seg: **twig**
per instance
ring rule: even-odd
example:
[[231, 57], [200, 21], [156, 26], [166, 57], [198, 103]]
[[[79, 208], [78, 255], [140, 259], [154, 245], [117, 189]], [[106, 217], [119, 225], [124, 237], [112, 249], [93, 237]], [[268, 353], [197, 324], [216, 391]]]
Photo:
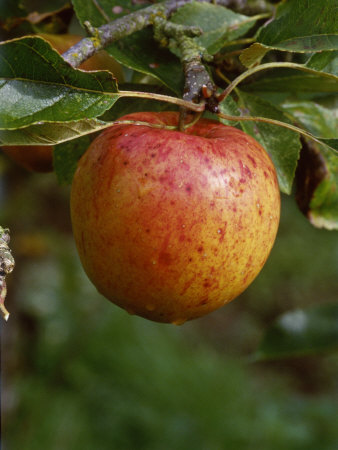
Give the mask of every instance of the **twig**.
[[193, 38], [202, 34], [202, 30], [197, 27], [191, 27], [173, 23], [168, 21], [162, 17], [154, 17], [154, 38], [163, 46], [168, 46], [170, 41], [174, 41], [179, 49], [180, 55], [180, 59], [182, 63], [185, 75], [185, 83], [183, 97], [184, 100], [198, 103], [201, 97], [201, 87], [204, 85], [212, 92], [215, 88], [211, 79], [202, 62], [202, 59], [211, 61], [213, 57], [209, 55], [204, 48], [200, 47]]
[[7, 275], [13, 271], [14, 265], [14, 259], [11, 253], [10, 249], [8, 245], [10, 240], [9, 231], [8, 229], [5, 229], [0, 226], [0, 311], [4, 319], [7, 321], [9, 316], [9, 313], [4, 304], [7, 291], [6, 282], [5, 280]]
[[[163, 46], [168, 46], [173, 40], [178, 48], [180, 55], [180, 59], [183, 66], [185, 77], [185, 83], [183, 95], [183, 100], [200, 104], [202, 99], [205, 107], [213, 112], [218, 112], [218, 101], [215, 96], [216, 88], [202, 61], [210, 61], [214, 58], [207, 53], [206, 49], [198, 45], [198, 43], [193, 38], [202, 34], [202, 30], [197, 27], [186, 26], [170, 22], [162, 17], [155, 17], [153, 21], [154, 29], [154, 38]], [[179, 129], [184, 132], [185, 126], [185, 119], [187, 112], [186, 108], [182, 107], [180, 112]]]
[[223, 6], [228, 6], [232, 4], [233, 0], [168, 0], [166, 2], [155, 4], [117, 19], [107, 24], [103, 25], [98, 28], [93, 28], [87, 22], [87, 29], [90, 28], [93, 37], [84, 38], [68, 50], [62, 55], [64, 59], [74, 67], [78, 67], [83, 62], [108, 45], [120, 39], [144, 28], [152, 24], [155, 16], [168, 17], [178, 9], [188, 3], [195, 1], [211, 3], [216, 3]]

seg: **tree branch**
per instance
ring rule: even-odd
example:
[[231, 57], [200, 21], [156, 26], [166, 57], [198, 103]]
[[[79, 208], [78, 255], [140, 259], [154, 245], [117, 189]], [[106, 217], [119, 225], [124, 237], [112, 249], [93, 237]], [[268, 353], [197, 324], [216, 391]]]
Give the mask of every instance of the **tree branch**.
[[188, 3], [195, 1], [214, 3], [225, 6], [229, 6], [233, 4], [234, 0], [168, 0], [166, 2], [155, 4], [135, 12], [129, 14], [115, 20], [98, 28], [92, 28], [88, 22], [86, 26], [88, 30], [93, 36], [81, 40], [62, 55], [64, 59], [74, 67], [78, 67], [83, 62], [108, 45], [122, 38], [153, 24], [154, 17], [159, 16], [167, 18], [178, 9]]
[[0, 226], [0, 311], [4, 319], [8, 321], [9, 313], [4, 304], [7, 291], [6, 282], [5, 280], [7, 275], [13, 271], [14, 265], [14, 259], [11, 253], [11, 251], [8, 245], [10, 239], [9, 234], [9, 230], [5, 229]]
[[198, 103], [201, 97], [201, 87], [204, 85], [211, 93], [215, 89], [214, 85], [201, 60], [211, 61], [213, 57], [207, 53], [205, 49], [199, 46], [193, 38], [202, 34], [202, 30], [197, 27], [186, 26], [173, 23], [161, 17], [154, 17], [154, 38], [163, 46], [168, 46], [171, 40], [175, 42], [180, 53], [180, 58], [185, 74], [185, 84], [183, 96], [183, 100]]
[[[198, 45], [193, 38], [202, 34], [202, 30], [197, 27], [186, 26], [173, 23], [160, 16], [156, 16], [153, 21], [154, 31], [154, 38], [163, 46], [169, 46], [171, 41], [174, 41], [178, 48], [185, 75], [185, 83], [183, 96], [183, 100], [199, 104], [202, 99], [205, 107], [213, 112], [218, 112], [218, 100], [216, 96], [216, 88], [205, 67], [201, 60], [210, 61], [214, 58], [207, 53], [206, 49]], [[187, 112], [186, 108], [181, 108], [179, 128], [182, 132], [185, 127], [185, 117]]]

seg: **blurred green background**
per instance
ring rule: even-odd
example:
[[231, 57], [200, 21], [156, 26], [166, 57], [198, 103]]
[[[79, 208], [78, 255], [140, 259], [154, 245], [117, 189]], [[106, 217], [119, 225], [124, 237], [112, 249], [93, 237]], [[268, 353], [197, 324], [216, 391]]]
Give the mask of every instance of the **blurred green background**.
[[338, 233], [314, 229], [297, 209], [292, 198], [283, 197], [281, 226], [275, 246], [261, 274], [242, 296], [219, 311], [180, 327], [153, 323], [125, 313], [100, 296], [82, 271], [72, 239], [69, 215], [69, 188], [58, 186], [54, 175], [33, 175], [15, 167], [1, 155], [0, 224], [11, 228], [12, 246], [17, 266], [8, 281], [9, 292], [6, 304], [11, 313], [8, 324], [2, 321], [2, 429], [4, 450], [112, 450], [185, 450], [304, 449], [329, 450], [338, 449], [338, 354], [334, 353], [254, 363], [251, 357], [268, 327], [278, 315], [290, 309], [337, 301]]

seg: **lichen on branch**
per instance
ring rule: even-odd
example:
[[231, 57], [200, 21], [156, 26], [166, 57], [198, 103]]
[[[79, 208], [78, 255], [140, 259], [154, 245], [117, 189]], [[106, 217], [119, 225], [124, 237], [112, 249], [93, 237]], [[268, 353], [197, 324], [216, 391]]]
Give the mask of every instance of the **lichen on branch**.
[[83, 39], [64, 53], [63, 58], [74, 67], [78, 67], [83, 62], [108, 45], [153, 24], [153, 20], [155, 16], [159, 16], [167, 18], [178, 9], [186, 4], [195, 1], [214, 3], [225, 6], [229, 6], [233, 0], [169, 0], [162, 3], [158, 3], [139, 10], [119, 18], [111, 22], [96, 28], [92, 27], [88, 22], [86, 28], [92, 36]]
[[7, 292], [6, 280], [6, 276], [11, 273], [14, 267], [14, 259], [8, 244], [10, 240], [9, 230], [0, 226], [0, 311], [4, 319], [8, 321], [9, 313], [4, 304]]
[[[203, 62], [212, 61], [212, 56], [208, 55], [206, 49], [199, 46], [193, 38], [202, 34], [201, 28], [175, 24], [168, 21], [171, 14], [186, 4], [194, 2], [204, 2], [228, 6], [239, 0], [168, 0], [147, 7], [119, 18], [95, 29], [88, 21], [84, 24], [91, 37], [83, 39], [63, 54], [63, 58], [74, 67], [78, 67], [83, 62], [94, 54], [108, 45], [151, 25], [154, 27], [154, 37], [162, 46], [167, 46], [170, 39], [174, 39], [180, 51], [185, 77], [185, 82], [183, 96], [184, 101], [202, 105], [206, 109], [217, 114], [219, 101], [216, 92], [216, 88]], [[184, 117], [186, 110], [181, 109], [180, 129], [184, 129]]]
[[[158, 16], [153, 19], [154, 33], [154, 38], [163, 46], [168, 46], [173, 40], [179, 51], [181, 62], [183, 66], [185, 77], [185, 82], [183, 96], [183, 100], [197, 103], [204, 102], [206, 108], [215, 113], [218, 113], [218, 99], [216, 96], [216, 87], [202, 61], [208, 62], [212, 61], [213, 57], [209, 55], [206, 49], [198, 44], [193, 38], [202, 34], [202, 30], [197, 27], [186, 26], [173, 23], [162, 17]], [[180, 130], [183, 128], [184, 117], [185, 113], [181, 110]]]

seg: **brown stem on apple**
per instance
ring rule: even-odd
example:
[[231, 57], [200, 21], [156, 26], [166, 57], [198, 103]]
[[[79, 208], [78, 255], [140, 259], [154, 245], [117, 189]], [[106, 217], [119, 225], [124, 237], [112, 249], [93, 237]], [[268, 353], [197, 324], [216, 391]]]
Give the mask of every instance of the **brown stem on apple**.
[[8, 274], [11, 273], [14, 267], [14, 259], [8, 246], [10, 238], [9, 235], [9, 230], [5, 229], [0, 226], [0, 311], [3, 317], [7, 322], [9, 314], [4, 304], [7, 291], [6, 283], [5, 279]]
[[[188, 108], [181, 107], [180, 110], [179, 118], [178, 127], [177, 127], [179, 131], [183, 132], [198, 122], [198, 121], [201, 117], [203, 113], [203, 111], [199, 112], [196, 112], [192, 113], [192, 111], [187, 109]], [[192, 119], [187, 123], [186, 124], [186, 119], [189, 114], [193, 115]]]
[[183, 129], [185, 130], [189, 128], [197, 123], [201, 117], [203, 113], [204, 112], [194, 113], [192, 120], [186, 124], [183, 124]]
[[[220, 5], [227, 6], [233, 5], [237, 1], [233, 0], [169, 0], [165, 2], [152, 5], [114, 20], [97, 28], [93, 27], [87, 23], [86, 27], [90, 29], [90, 33], [93, 37], [84, 38], [68, 50], [62, 55], [64, 59], [74, 67], [78, 67], [83, 62], [108, 45], [122, 38], [153, 24], [154, 17], [159, 16], [164, 18], [168, 18], [175, 11], [186, 4], [196, 1], [211, 3], [216, 3]], [[107, 20], [106, 14], [103, 14], [104, 19]]]

